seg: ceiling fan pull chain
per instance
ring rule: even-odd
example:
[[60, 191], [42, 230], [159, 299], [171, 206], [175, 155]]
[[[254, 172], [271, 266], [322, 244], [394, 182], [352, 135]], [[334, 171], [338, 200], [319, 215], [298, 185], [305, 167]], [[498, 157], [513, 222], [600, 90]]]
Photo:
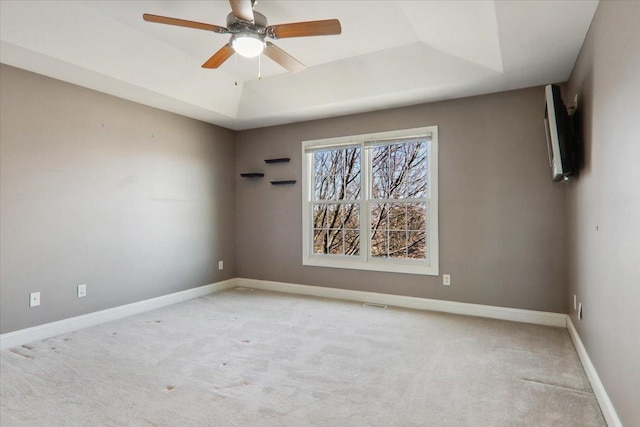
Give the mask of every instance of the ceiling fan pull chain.
[[261, 77], [261, 56], [263, 55], [258, 55], [258, 78], [260, 81]]
[[239, 85], [238, 84], [238, 55], [236, 52], [235, 57], [235, 86]]

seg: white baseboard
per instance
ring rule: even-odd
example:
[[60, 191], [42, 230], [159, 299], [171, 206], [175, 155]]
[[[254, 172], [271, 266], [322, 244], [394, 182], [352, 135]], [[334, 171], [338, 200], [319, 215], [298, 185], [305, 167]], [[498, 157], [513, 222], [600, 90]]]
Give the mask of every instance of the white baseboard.
[[435, 311], [475, 316], [560, 327], [567, 327], [565, 314], [561, 314], [455, 302], [341, 289], [258, 280], [254, 279], [235, 278], [158, 297], [37, 326], [3, 334], [0, 335], [0, 349], [5, 349], [66, 333], [170, 305], [238, 286], [282, 292], [338, 299], [382, 304], [400, 307]]
[[518, 309], [447, 301], [369, 292], [314, 286], [241, 278], [236, 278], [236, 285], [242, 287], [322, 297], [380, 304], [415, 309], [427, 310], [474, 316], [559, 327], [566, 327], [566, 314]]
[[95, 312], [20, 330], [0, 335], [0, 349], [4, 349], [19, 346], [31, 342], [44, 339], [129, 316], [214, 293], [236, 286], [236, 278], [223, 281], [166, 295]]
[[587, 375], [608, 427], [623, 427], [621, 422], [609, 397], [599, 377], [595, 368], [592, 363], [577, 331], [571, 320], [570, 316], [567, 316], [567, 328], [570, 336], [580, 360]]

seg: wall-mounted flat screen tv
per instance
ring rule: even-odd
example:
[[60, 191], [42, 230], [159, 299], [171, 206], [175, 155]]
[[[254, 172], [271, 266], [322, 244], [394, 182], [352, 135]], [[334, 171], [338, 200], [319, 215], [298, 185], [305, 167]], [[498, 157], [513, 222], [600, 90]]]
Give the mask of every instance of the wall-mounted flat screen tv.
[[547, 85], [545, 88], [545, 96], [546, 104], [544, 121], [545, 125], [549, 161], [552, 173], [552, 181], [558, 181], [567, 180], [576, 173], [576, 143], [573, 132], [571, 119], [563, 102], [560, 89], [557, 85]]

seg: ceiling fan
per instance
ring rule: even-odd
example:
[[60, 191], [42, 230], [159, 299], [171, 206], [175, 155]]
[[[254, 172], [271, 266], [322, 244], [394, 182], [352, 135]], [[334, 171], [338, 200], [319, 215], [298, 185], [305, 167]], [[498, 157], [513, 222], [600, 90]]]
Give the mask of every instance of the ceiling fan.
[[305, 66], [286, 52], [265, 39], [269, 38], [273, 39], [329, 35], [336, 35], [341, 33], [341, 25], [338, 19], [334, 19], [269, 25], [265, 16], [253, 10], [257, 0], [229, 0], [232, 12], [228, 14], [226, 27], [175, 18], [147, 14], [143, 14], [143, 19], [148, 22], [172, 25], [193, 28], [221, 34], [231, 34], [230, 41], [220, 49], [201, 66], [205, 68], [217, 68], [232, 56], [234, 52], [246, 57], [254, 57], [263, 53], [268, 57], [288, 70], [294, 72], [303, 70]]

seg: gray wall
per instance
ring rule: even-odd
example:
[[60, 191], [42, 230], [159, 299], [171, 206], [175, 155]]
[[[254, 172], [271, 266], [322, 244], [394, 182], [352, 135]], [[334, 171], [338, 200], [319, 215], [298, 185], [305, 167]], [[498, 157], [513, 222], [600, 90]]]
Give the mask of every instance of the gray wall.
[[[396, 294], [537, 310], [560, 312], [565, 310], [564, 226], [565, 186], [551, 182], [543, 124], [544, 94], [542, 87], [343, 117], [239, 132], [236, 137], [237, 274], [241, 277]], [[302, 266], [301, 207], [301, 141], [305, 140], [424, 126], [439, 125], [440, 253], [440, 273], [451, 273], [452, 287], [443, 286], [441, 277]], [[292, 157], [289, 164], [265, 165], [263, 159], [271, 157]], [[239, 178], [239, 172], [266, 172], [262, 181]], [[275, 179], [298, 179], [296, 186], [270, 186], [269, 181]]]
[[[569, 259], [568, 310], [592, 361], [624, 425], [640, 426], [640, 310], [640, 122], [640, 2], [605, 2], [600, 3], [570, 80], [567, 98], [572, 100], [577, 92], [583, 121], [582, 131], [585, 145], [585, 165], [579, 178], [569, 186], [567, 212]], [[583, 304], [583, 320], [578, 320], [572, 304], [574, 293]]]
[[[215, 282], [235, 276], [233, 132], [214, 126], [89, 90], [14, 68], [2, 65], [0, 69], [0, 186], [0, 263], [1, 329], [3, 333]], [[42, 306], [28, 308], [28, 292], [41, 291]], [[76, 298], [76, 284], [88, 284], [88, 296], [81, 299]], [[225, 260], [225, 270], [217, 271], [217, 260]]]

